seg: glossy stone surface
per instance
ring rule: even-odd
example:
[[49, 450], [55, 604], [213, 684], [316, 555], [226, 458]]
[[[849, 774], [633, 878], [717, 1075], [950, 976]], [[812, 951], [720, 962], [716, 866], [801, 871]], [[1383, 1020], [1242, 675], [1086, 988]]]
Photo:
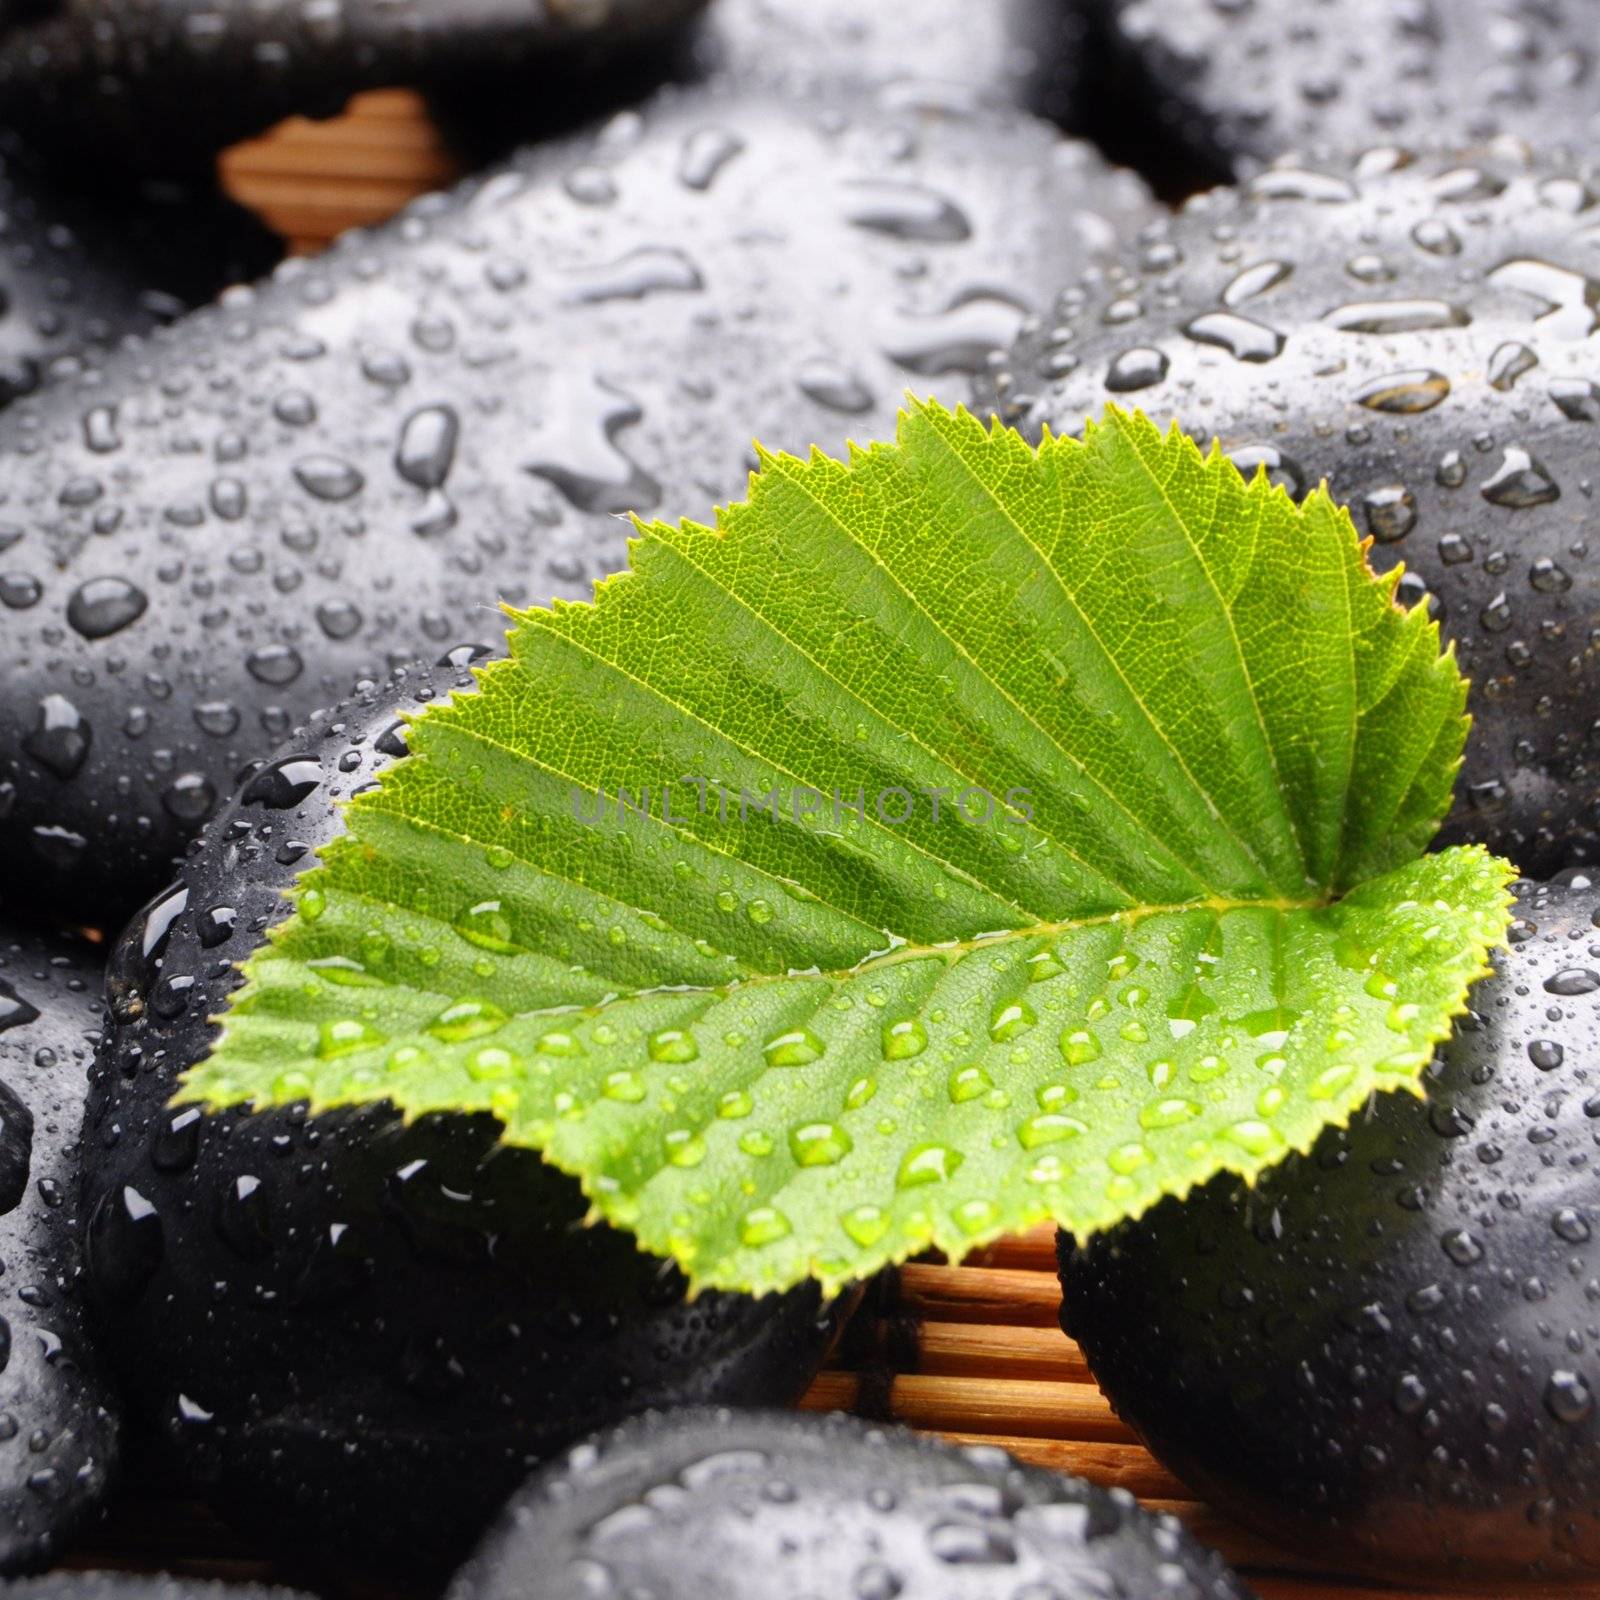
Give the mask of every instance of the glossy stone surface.
[[1219, 179], [1238, 175], [1286, 152], [1320, 148], [1358, 150], [1396, 141], [1458, 147], [1506, 134], [1544, 144], [1594, 148], [1600, 131], [1600, 78], [1594, 66], [1595, 15], [1590, 0], [1090, 0], [1113, 55], [1122, 61], [1114, 99], [1121, 118], [1155, 124], [1174, 153], [1201, 158]]
[[64, 384], [0, 417], [0, 491], [6, 521], [23, 532], [0, 556], [0, 573], [30, 596], [0, 630], [1, 855], [36, 896], [106, 923], [153, 892], [238, 772], [308, 714], [397, 663], [500, 630], [493, 603], [582, 596], [624, 557], [627, 512], [701, 518], [745, 491], [753, 438], [792, 451], [887, 435], [905, 386], [959, 400], [975, 367], [1019, 329], [1029, 287], [1108, 251], [1117, 225], [1147, 216], [1141, 187], [1036, 122], [1006, 113], [822, 109], [703, 91], [670, 96], [590, 137], [538, 149], [316, 259], [287, 263], [270, 283], [185, 320], [144, 351], [111, 361], [94, 383]]
[[0, 925], [0, 1576], [33, 1570], [52, 1562], [99, 1507], [116, 1469], [119, 1451], [120, 1413], [89, 1333], [80, 1285], [81, 1213], [78, 1196], [80, 1132], [90, 1061], [101, 1023], [101, 965], [91, 945], [26, 933], [9, 924]]
[[1379, 1095], [1368, 1115], [1262, 1178], [1252, 1193], [1229, 1177], [1096, 1239], [1082, 1252], [1063, 1245], [1064, 1326], [1080, 1343], [1113, 1404], [1163, 1462], [1216, 1505], [1327, 1566], [1397, 1583], [1496, 1582], [1600, 1575], [1600, 1245], [1600, 887], [1575, 874], [1564, 884], [1522, 887], [1511, 948], [1472, 996], [1473, 1011], [1429, 1071], [1426, 1097]]
[[1020, 1464], [996, 1448], [963, 1449], [846, 1417], [694, 1412], [641, 1418], [585, 1444], [523, 1488], [449, 1591], [449, 1600], [565, 1600], [647, 1593], [661, 1600], [805, 1600], [820, 1595], [889, 1600], [896, 1595], [991, 1600], [1052, 1596], [1056, 1600], [1247, 1600], [1248, 1592], [1220, 1559], [1189, 1536], [1175, 1518], [1144, 1513], [1130, 1495]]
[[340, 826], [331, 802], [364, 785], [405, 747], [399, 715], [452, 688], [470, 688], [470, 646], [318, 721], [246, 780], [171, 889], [135, 920], [113, 954], [107, 986], [114, 1025], [98, 1066], [85, 1135], [94, 1157], [86, 1181], [90, 1285], [130, 1398], [163, 1430], [211, 1497], [282, 1555], [322, 1542], [349, 1568], [443, 1567], [459, 1557], [534, 1462], [597, 1425], [653, 1403], [790, 1403], [803, 1391], [831, 1340], [838, 1312], [823, 1311], [814, 1285], [765, 1300], [708, 1293], [690, 1304], [679, 1272], [605, 1226], [588, 1227], [578, 1186], [527, 1151], [501, 1148], [492, 1118], [426, 1117], [407, 1126], [387, 1107], [309, 1119], [301, 1112], [208, 1116], [171, 1105], [181, 1071], [205, 1053], [241, 962], [286, 908], [282, 893]]
[[[70, 376], [97, 365], [109, 349], [128, 336], [147, 334], [234, 282], [268, 271], [282, 254], [281, 245], [247, 213], [223, 199], [208, 180], [188, 185], [125, 186], [115, 195], [79, 192], [41, 176], [34, 162], [11, 135], [0, 133], [0, 405], [32, 392], [48, 376]], [[7, 571], [6, 550], [18, 532], [8, 509], [0, 505], [0, 575]], [[0, 628], [26, 595], [0, 577]]]
[[1473, 687], [1474, 725], [1445, 841], [1482, 840], [1529, 872], [1548, 873], [1600, 853], [1600, 522], [1594, 503], [1600, 400], [1596, 377], [1600, 186], [1586, 164], [1536, 161], [1511, 148], [1462, 157], [1375, 150], [1357, 160], [1274, 167], [1242, 187], [1195, 199], [1174, 221], [1157, 225], [1102, 279], [1065, 283], [1051, 311], [1024, 334], [979, 396], [1028, 431], [1072, 432], [1110, 403], [1137, 408], [1221, 445], [1245, 471], [1262, 464], [1296, 496], [1323, 480], [1350, 511], [1378, 570], [1405, 564], [1400, 596], [1412, 604], [1426, 588]]
[[621, 55], [660, 48], [706, 0], [340, 0], [254, 0], [249, 4], [185, 0], [40, 0], [0, 11], [0, 96], [8, 116], [62, 162], [100, 174], [123, 167], [157, 172], [202, 170], [219, 150], [292, 114], [332, 116], [360, 89], [383, 86], [450, 87], [461, 82], [479, 97], [576, 101], [588, 91], [602, 95]]
[[1085, 27], [1080, 0], [873, 0], [717, 0], [695, 30], [690, 60], [701, 70], [724, 73], [735, 81], [772, 81], [795, 93], [834, 95], [845, 84], [881, 92], [885, 104], [985, 102], [1017, 106], [1070, 123], [1085, 62]]

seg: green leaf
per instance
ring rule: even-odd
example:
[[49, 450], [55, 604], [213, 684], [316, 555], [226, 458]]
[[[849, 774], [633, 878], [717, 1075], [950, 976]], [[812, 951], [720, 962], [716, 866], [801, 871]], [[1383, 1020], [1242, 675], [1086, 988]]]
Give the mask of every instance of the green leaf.
[[1465, 684], [1424, 611], [1394, 605], [1396, 574], [1374, 578], [1346, 514], [1319, 491], [1300, 506], [1183, 437], [1122, 414], [1034, 450], [1015, 433], [922, 404], [903, 415], [898, 444], [806, 461], [764, 455], [748, 502], [707, 527], [652, 525], [593, 603], [518, 614], [508, 660], [483, 670], [479, 690], [416, 717], [409, 756], [347, 809], [348, 831], [298, 885], [296, 910], [251, 960], [215, 1053], [187, 1076], [185, 1095], [212, 1105], [392, 1101], [408, 1113], [485, 1110], [584, 1184], [598, 1211], [711, 1286], [766, 1290], [812, 1275], [834, 1286], [934, 1244], [953, 1254], [1047, 1217], [1080, 1234], [1103, 1228], [1227, 1169], [1250, 1176], [1350, 1116], [1377, 1089], [1411, 1088], [1507, 928], [1509, 867], [1474, 848], [1422, 856], [1447, 805], [1466, 733]]

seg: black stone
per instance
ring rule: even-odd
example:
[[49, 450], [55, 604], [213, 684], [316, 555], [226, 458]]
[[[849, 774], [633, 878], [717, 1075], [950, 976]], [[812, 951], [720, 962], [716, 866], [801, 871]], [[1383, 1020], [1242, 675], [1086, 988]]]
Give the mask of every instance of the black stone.
[[1063, 1241], [1064, 1326], [1079, 1342], [1112, 1403], [1161, 1460], [1208, 1500], [1326, 1567], [1418, 1584], [1588, 1577], [1600, 1571], [1600, 1147], [1600, 887], [1572, 873], [1562, 885], [1522, 886], [1513, 940], [1426, 1078], [1427, 1098], [1381, 1094], [1366, 1114], [1247, 1187], [1228, 1176], [1075, 1249]]
[[1594, 13], [1588, 0], [1090, 0], [1113, 67], [1099, 81], [1108, 88], [1104, 116], [1160, 131], [1146, 143], [1151, 160], [1199, 161], [1215, 178], [1238, 177], [1287, 152], [1326, 148], [1360, 150], [1395, 141], [1460, 147], [1507, 134], [1534, 142], [1593, 149], [1600, 145], [1600, 76], [1594, 69]]
[[[122, 185], [114, 195], [82, 190], [41, 177], [36, 162], [12, 135], [0, 133], [0, 405], [32, 392], [47, 377], [76, 375], [97, 364], [116, 343], [165, 325], [187, 308], [210, 300], [227, 285], [268, 271], [283, 253], [280, 245], [250, 214], [222, 198], [212, 183]], [[11, 572], [7, 546], [18, 532], [16, 508], [0, 506], [0, 618], [34, 604], [29, 583]]]
[[308, 0], [304, 3], [196, 5], [193, 0], [47, 0], [0, 11], [0, 97], [8, 116], [60, 162], [101, 177], [120, 168], [162, 173], [204, 170], [219, 150], [290, 115], [333, 116], [360, 89], [406, 85], [537, 104], [551, 119], [568, 121], [603, 107], [613, 74], [631, 80], [649, 54], [658, 54], [706, 0]]
[[[843, 93], [875, 100], [882, 109], [907, 111], [919, 106], [950, 110], [986, 105], [1030, 111], [1072, 128], [1081, 121], [1087, 26], [1080, 0], [870, 0], [717, 0], [686, 31], [681, 47], [655, 55], [648, 65], [656, 81], [690, 85], [710, 82], [835, 104]], [[455, 146], [487, 160], [526, 138], [547, 137], [563, 113], [541, 99], [486, 95], [466, 81], [455, 91], [434, 92], [431, 103]], [[615, 103], [638, 97], [643, 75], [611, 73], [605, 83]]]
[[1021, 1464], [997, 1448], [963, 1449], [849, 1417], [701, 1412], [640, 1418], [583, 1445], [523, 1487], [450, 1590], [447, 1600], [582, 1600], [602, 1595], [650, 1594], [658, 1600], [800, 1600], [821, 1595], [891, 1600], [897, 1595], [989, 1600], [1048, 1595], [1063, 1600], [1181, 1595], [1193, 1600], [1248, 1600], [1248, 1592], [1217, 1555], [1196, 1542], [1173, 1517], [1148, 1514], [1128, 1494]]
[[370, 234], [351, 234], [321, 259], [288, 263], [271, 282], [178, 324], [145, 350], [109, 361], [93, 383], [63, 383], [0, 418], [0, 510], [25, 531], [0, 564], [40, 595], [0, 630], [0, 784], [14, 791], [0, 818], [0, 845], [22, 893], [101, 922], [147, 898], [237, 773], [312, 711], [417, 654], [502, 631], [493, 603], [589, 596], [592, 580], [623, 560], [629, 511], [701, 518], [745, 493], [752, 437], [791, 451], [887, 436], [905, 386], [959, 399], [976, 367], [1019, 329], [1027, 302], [1018, 289], [1110, 249], [1114, 224], [1146, 216], [1143, 189], [1088, 150], [1013, 112], [798, 108], [779, 96], [675, 93], [593, 136], [535, 150]]
[[1600, 188], [1590, 167], [1503, 150], [1470, 158], [1374, 150], [1356, 160], [1271, 168], [1241, 188], [1197, 198], [1173, 222], [1150, 228], [1118, 268], [1098, 281], [1065, 286], [1051, 315], [1024, 335], [979, 400], [1029, 430], [1079, 431], [1086, 417], [1117, 401], [1221, 445], [1246, 472], [1260, 466], [1297, 496], [1323, 479], [1373, 543], [1369, 558], [1380, 571], [1405, 562], [1400, 599], [1413, 604], [1425, 588], [1472, 684], [1474, 724], [1445, 842], [1481, 840], [1536, 875], [1600, 854], [1600, 518], [1593, 501], [1600, 398], [1595, 379], [1600, 288], [1592, 254]]
[[80, 1288], [82, 1227], [78, 1195], [80, 1132], [90, 1061], [101, 1023], [102, 969], [92, 946], [0, 927], [0, 1576], [35, 1570], [54, 1561], [99, 1508], [118, 1465], [120, 1412], [90, 1337]]
[[843, 1307], [823, 1308], [814, 1285], [764, 1299], [708, 1293], [689, 1303], [679, 1271], [608, 1227], [583, 1225], [588, 1207], [576, 1184], [527, 1151], [502, 1147], [492, 1118], [431, 1116], [406, 1124], [388, 1107], [309, 1118], [302, 1111], [208, 1116], [171, 1104], [179, 1074], [206, 1053], [241, 963], [286, 909], [282, 891], [340, 829], [333, 801], [369, 783], [404, 745], [394, 732], [401, 711], [473, 682], [462, 667], [418, 670], [317, 721], [248, 780], [240, 796], [215, 818], [176, 885], [133, 922], [114, 952], [106, 984], [114, 1024], [96, 1071], [85, 1138], [95, 1157], [85, 1185], [90, 1285], [130, 1397], [173, 1445], [209, 1497], [287, 1557], [320, 1542], [353, 1568], [431, 1569], [456, 1561], [533, 1463], [599, 1424], [647, 1406], [686, 1403], [785, 1404], [799, 1397], [828, 1346]]

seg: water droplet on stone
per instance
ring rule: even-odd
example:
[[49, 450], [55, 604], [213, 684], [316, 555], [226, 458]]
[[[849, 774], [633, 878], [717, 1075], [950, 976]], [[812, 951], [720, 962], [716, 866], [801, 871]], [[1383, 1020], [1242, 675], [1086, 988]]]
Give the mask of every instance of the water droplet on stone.
[[1481, 494], [1492, 504], [1513, 509], [1525, 509], [1552, 502], [1560, 497], [1560, 489], [1542, 463], [1519, 445], [1505, 448], [1501, 466], [1492, 477], [1481, 486]]
[[295, 462], [293, 468], [294, 477], [306, 491], [319, 499], [330, 502], [341, 502], [352, 498], [362, 490], [365, 480], [360, 471], [350, 463], [330, 455], [312, 455]]
[[74, 591], [67, 604], [67, 618], [72, 627], [85, 639], [98, 640], [118, 632], [138, 619], [148, 607], [148, 597], [141, 589], [121, 577], [102, 576], [87, 581]]
[[61, 694], [50, 694], [40, 699], [34, 729], [22, 739], [23, 749], [44, 769], [63, 780], [73, 777], [83, 765], [91, 744], [92, 731], [89, 724], [71, 701]]
[[947, 197], [923, 185], [885, 180], [864, 180], [847, 184], [845, 217], [855, 225], [891, 235], [896, 238], [926, 243], [958, 243], [971, 237], [971, 225], [964, 213]]
[[741, 137], [723, 128], [707, 127], [694, 132], [685, 139], [681, 149], [678, 170], [679, 179], [687, 187], [698, 192], [708, 190], [726, 165], [744, 150], [745, 144]]
[[1464, 308], [1442, 300], [1430, 299], [1402, 299], [1391, 301], [1370, 301], [1349, 303], [1326, 313], [1322, 321], [1336, 330], [1355, 334], [1390, 335], [1466, 326], [1472, 319]]
[[1594, 1396], [1588, 1382], [1581, 1374], [1559, 1369], [1551, 1374], [1546, 1386], [1544, 1398], [1547, 1410], [1559, 1422], [1570, 1425], [1585, 1421], [1594, 1412]]
[[1448, 378], [1442, 373], [1429, 369], [1413, 369], [1387, 374], [1371, 381], [1356, 391], [1355, 398], [1358, 404], [1375, 411], [1394, 414], [1419, 414], [1433, 409], [1449, 396], [1451, 388]]
[[427, 490], [440, 489], [448, 477], [454, 458], [459, 431], [457, 411], [446, 405], [433, 405], [416, 410], [407, 418], [401, 432], [395, 458], [396, 469], [401, 477], [415, 486]]
[[1282, 352], [1285, 341], [1280, 331], [1230, 311], [1211, 311], [1194, 318], [1184, 326], [1184, 333], [1193, 341], [1225, 349], [1235, 360], [1259, 364], [1270, 362]]
[[681, 249], [645, 246], [628, 253], [616, 261], [588, 268], [575, 275], [566, 288], [563, 298], [569, 305], [591, 305], [616, 300], [637, 300], [661, 292], [696, 293], [704, 288], [704, 281], [697, 267]]
[[1154, 347], [1135, 347], [1124, 351], [1113, 359], [1104, 384], [1112, 393], [1131, 393], [1156, 385], [1166, 377], [1170, 363], [1166, 353]]
[[1558, 972], [1545, 981], [1543, 988], [1550, 994], [1563, 997], [1577, 997], [1593, 993], [1600, 989], [1600, 973], [1588, 968], [1568, 967]]
[[871, 409], [874, 403], [874, 396], [859, 377], [842, 364], [827, 358], [816, 358], [802, 364], [796, 374], [796, 386], [812, 400], [829, 409], [847, 415], [859, 415]]

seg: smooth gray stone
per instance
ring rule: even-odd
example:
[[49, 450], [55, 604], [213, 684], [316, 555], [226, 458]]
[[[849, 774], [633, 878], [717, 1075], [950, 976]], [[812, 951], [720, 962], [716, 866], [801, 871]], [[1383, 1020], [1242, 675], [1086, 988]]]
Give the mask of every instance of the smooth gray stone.
[[1089, 0], [1109, 57], [1121, 66], [1104, 80], [1113, 87], [1106, 115], [1161, 130], [1148, 146], [1151, 162], [1200, 160], [1216, 178], [1242, 175], [1287, 152], [1326, 148], [1356, 151], [1395, 141], [1464, 146], [1507, 133], [1546, 146], [1600, 147], [1600, 71], [1596, 70], [1596, 16], [1591, 0]]
[[1018, 1463], [998, 1448], [961, 1449], [896, 1428], [878, 1428], [851, 1416], [691, 1411], [640, 1418], [587, 1442], [522, 1488], [448, 1592], [448, 1600], [594, 1600], [597, 1596], [650, 1594], [660, 1600], [811, 1600], [815, 1596], [928, 1600], [999, 1600], [1051, 1596], [1056, 1600], [1250, 1600], [1249, 1592], [1218, 1555], [1199, 1544], [1174, 1517], [1150, 1515], [1128, 1494]]

